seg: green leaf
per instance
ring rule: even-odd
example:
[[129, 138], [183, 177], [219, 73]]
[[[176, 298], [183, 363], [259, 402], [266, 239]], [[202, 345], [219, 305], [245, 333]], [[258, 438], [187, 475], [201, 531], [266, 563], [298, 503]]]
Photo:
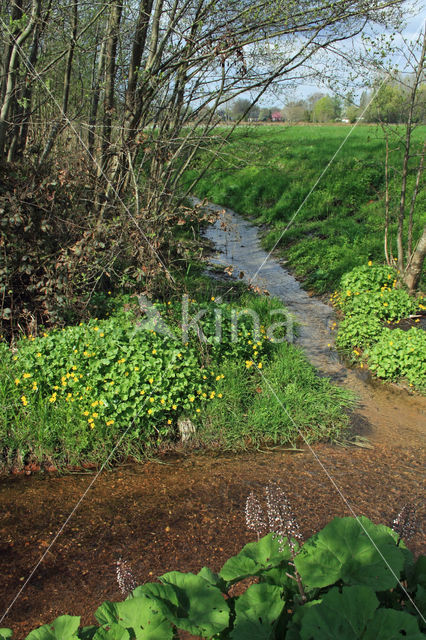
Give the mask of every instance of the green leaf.
[[331, 585], [340, 580], [349, 585], [363, 585], [370, 586], [376, 591], [390, 589], [396, 585], [404, 564], [404, 552], [395, 543], [396, 533], [382, 525], [375, 525], [367, 518], [362, 516], [356, 519], [350, 517], [344, 518], [335, 518], [320, 531], [306, 542], [295, 559], [295, 563], [304, 583], [310, 587], [323, 587]]
[[303, 607], [301, 612], [301, 628], [300, 632], [301, 640], [357, 640], [364, 637], [363, 633], [368, 622], [373, 616], [379, 602], [371, 588], [363, 586], [356, 586], [352, 587], [344, 587], [340, 593], [338, 587], [332, 587], [317, 605], [307, 608]]
[[164, 613], [162, 604], [142, 593], [138, 597], [134, 597], [118, 603], [106, 602], [98, 609], [95, 615], [96, 619], [106, 625], [113, 625], [116, 623], [123, 628], [132, 630], [137, 640], [167, 640], [173, 636], [172, 628]]
[[226, 584], [224, 580], [217, 574], [213, 572], [207, 567], [203, 567], [197, 575], [205, 580], [211, 585], [215, 587], [224, 592], [226, 589]]
[[251, 585], [236, 601], [235, 608], [236, 616], [233, 629], [230, 636], [233, 640], [268, 640], [274, 637], [274, 630], [285, 604], [281, 597], [282, 590], [279, 586], [263, 583]]
[[10, 640], [10, 638], [12, 638], [13, 633], [11, 629], [5, 628], [0, 628], [0, 640]]
[[249, 543], [245, 545], [239, 554], [229, 559], [220, 571], [219, 576], [226, 581], [231, 584], [250, 576], [255, 576], [260, 574], [267, 570], [280, 565], [288, 560], [290, 555], [287, 547], [282, 553], [279, 548], [279, 541], [275, 535], [271, 533], [256, 542]]
[[379, 609], [375, 614], [373, 619], [369, 624], [365, 634], [362, 636], [363, 640], [401, 640], [402, 636], [406, 640], [424, 640], [424, 636], [420, 631], [417, 623], [416, 618], [405, 612], [388, 609]]
[[128, 631], [122, 626], [116, 623], [112, 623], [99, 628], [93, 638], [93, 640], [130, 640], [130, 636]]
[[174, 571], [160, 577], [162, 583], [173, 587], [178, 597], [180, 606], [178, 615], [170, 615], [169, 620], [179, 628], [185, 630], [194, 635], [200, 635], [204, 637], [210, 637], [220, 632], [229, 625], [229, 608], [220, 590], [210, 584], [203, 578], [190, 573], [182, 573]]
[[94, 636], [98, 629], [98, 626], [94, 625], [90, 625], [79, 629], [78, 634], [78, 638], [81, 640], [92, 640], [93, 636]]
[[78, 640], [77, 632], [80, 624], [80, 617], [64, 615], [55, 619], [52, 623], [44, 625], [30, 632], [25, 640]]

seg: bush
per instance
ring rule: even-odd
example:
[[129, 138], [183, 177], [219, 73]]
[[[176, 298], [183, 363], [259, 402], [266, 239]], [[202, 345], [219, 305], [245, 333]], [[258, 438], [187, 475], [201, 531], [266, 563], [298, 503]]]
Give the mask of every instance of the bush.
[[[387, 526], [373, 524], [367, 517], [346, 517], [333, 520], [300, 547], [294, 538], [270, 533], [256, 542], [247, 544], [240, 553], [227, 561], [217, 575], [205, 567], [197, 574], [172, 571], [161, 576], [157, 583], [146, 583], [133, 589], [124, 602], [104, 602], [94, 614], [99, 626], [80, 627], [80, 617], [63, 615], [51, 623], [30, 632], [26, 640], [115, 640], [148, 639], [169, 640], [178, 637], [178, 629], [198, 637], [240, 640], [256, 639], [323, 640], [334, 638], [357, 640], [392, 640], [405, 636], [413, 640], [423, 639], [424, 619], [420, 613], [425, 592], [425, 557], [421, 555], [415, 563], [411, 552], [402, 545], [398, 534]], [[232, 586], [248, 579], [252, 584], [247, 588], [240, 587], [238, 596]], [[0, 640], [11, 639], [12, 631], [0, 628]]]
[[426, 385], [426, 370], [424, 354], [426, 354], [426, 332], [412, 327], [408, 332], [398, 329], [390, 330], [385, 327], [378, 340], [367, 352], [370, 369], [375, 372], [378, 377], [394, 380], [402, 378], [407, 380], [411, 386], [416, 386], [424, 389]]
[[369, 346], [377, 341], [384, 328], [377, 316], [373, 315], [367, 317], [360, 312], [351, 316], [345, 317], [340, 324], [336, 341], [336, 346], [341, 349], [346, 350], [350, 350], [355, 347], [362, 348]]

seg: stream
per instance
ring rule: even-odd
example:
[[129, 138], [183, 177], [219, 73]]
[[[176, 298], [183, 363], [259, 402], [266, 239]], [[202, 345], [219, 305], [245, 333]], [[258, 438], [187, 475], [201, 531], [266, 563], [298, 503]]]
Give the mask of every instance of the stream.
[[359, 405], [353, 417], [354, 431], [374, 443], [421, 446], [425, 444], [425, 420], [426, 398], [412, 395], [406, 390], [373, 379], [367, 370], [349, 368], [339, 357], [335, 349], [328, 346], [334, 344], [333, 324], [336, 320], [333, 308], [303, 290], [300, 284], [275, 258], [262, 249], [258, 229], [232, 210], [209, 203], [208, 210], [219, 213], [219, 219], [207, 228], [205, 235], [216, 249], [210, 260], [214, 265], [233, 266], [235, 274], [243, 273], [244, 280], [280, 299], [299, 325], [298, 334], [294, 342], [303, 349], [309, 360], [322, 374], [330, 377], [333, 381], [354, 391], [359, 401]]
[[[426, 400], [375, 382], [347, 367], [327, 345], [332, 342], [333, 310], [314, 297], [310, 297], [279, 263], [262, 251], [257, 229], [228, 209], [205, 233], [216, 249], [211, 261], [218, 266], [232, 265], [248, 279], [255, 276], [255, 284], [281, 299], [300, 324], [300, 334], [296, 341], [320, 372], [356, 392], [360, 403], [353, 420], [354, 432], [367, 437], [374, 446], [370, 449], [317, 444], [310, 449], [292, 450], [281, 447], [259, 451], [226, 452], [216, 451], [193, 451], [190, 445], [182, 444], [172, 452], [163, 452], [141, 464], [130, 464], [103, 471], [98, 477], [84, 471], [67, 475], [41, 473], [30, 476], [0, 476], [0, 627], [12, 627], [15, 640], [22, 640], [32, 628], [48, 623], [61, 614], [82, 615], [81, 624], [94, 624], [93, 612], [105, 600], [123, 600], [116, 581], [116, 562], [120, 558], [127, 562], [138, 585], [173, 570], [198, 572], [203, 565], [216, 571], [254, 537], [246, 528], [244, 517], [245, 500], [252, 489], [260, 495], [270, 481], [281, 483], [292, 506], [305, 539], [324, 526], [332, 517], [360, 514], [387, 525], [407, 501], [417, 505], [419, 522], [424, 516], [422, 474], [424, 463], [422, 416]], [[425, 552], [421, 527], [408, 544], [415, 553]]]

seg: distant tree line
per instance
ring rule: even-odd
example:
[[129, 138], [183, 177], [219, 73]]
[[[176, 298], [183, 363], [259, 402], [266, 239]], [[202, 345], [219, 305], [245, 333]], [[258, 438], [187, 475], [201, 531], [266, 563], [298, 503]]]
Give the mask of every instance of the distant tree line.
[[[225, 110], [221, 110], [219, 114], [223, 120], [234, 121], [241, 119], [245, 121], [268, 121], [279, 120], [292, 123], [297, 122], [327, 123], [339, 121], [354, 123], [358, 120], [373, 123], [400, 124], [406, 122], [409, 108], [410, 96], [410, 78], [403, 80], [397, 78], [393, 80], [378, 79], [371, 89], [362, 91], [358, 101], [351, 90], [345, 96], [331, 95], [320, 92], [315, 92], [305, 99], [291, 100], [287, 101], [284, 107], [275, 107], [251, 106], [251, 100], [240, 98], [235, 101]], [[414, 115], [414, 123], [425, 123], [426, 85], [424, 81], [418, 91], [418, 97]]]

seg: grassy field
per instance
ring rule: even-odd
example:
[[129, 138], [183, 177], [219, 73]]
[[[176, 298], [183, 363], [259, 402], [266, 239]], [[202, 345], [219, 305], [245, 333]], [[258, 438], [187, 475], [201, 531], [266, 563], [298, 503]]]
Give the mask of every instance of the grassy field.
[[[361, 125], [352, 130], [350, 126], [266, 126], [240, 126], [218, 155], [218, 142], [212, 143], [210, 151], [201, 157], [185, 178], [191, 180], [200, 172], [212, 154], [217, 156], [196, 187], [196, 195], [233, 209], [241, 214], [251, 216], [259, 223], [267, 223], [270, 229], [264, 238], [264, 246], [271, 250], [275, 245], [284, 254], [296, 275], [303, 279], [306, 287], [322, 293], [335, 289], [342, 275], [353, 268], [370, 260], [383, 262], [384, 192], [384, 155], [385, 145], [382, 131], [374, 126]], [[424, 193], [418, 197], [415, 220], [415, 235], [419, 233], [425, 221], [419, 213], [426, 210], [426, 197]], [[393, 210], [398, 206], [397, 171], [392, 170], [391, 194]], [[390, 165], [400, 166], [401, 150], [396, 150], [391, 154]], [[424, 136], [425, 127], [415, 130], [414, 139], [419, 145]], [[294, 221], [289, 229], [282, 233], [294, 215]], [[326, 172], [322, 174], [335, 153], [336, 155]], [[414, 177], [410, 176], [409, 185], [414, 184]]]

